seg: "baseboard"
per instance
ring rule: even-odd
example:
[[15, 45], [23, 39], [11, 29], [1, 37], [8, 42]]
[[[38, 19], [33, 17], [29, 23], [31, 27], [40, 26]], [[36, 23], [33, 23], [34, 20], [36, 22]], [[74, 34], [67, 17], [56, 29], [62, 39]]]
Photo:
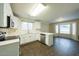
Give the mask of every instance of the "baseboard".
[[40, 40], [36, 40], [34, 41], [22, 44], [19, 45], [22, 46], [27, 45], [38, 41]]
[[75, 41], [79, 41], [79, 40], [77, 40], [70, 38], [62, 36], [54, 36], [54, 38], [62, 38], [71, 40]]
[[27, 43], [19, 45], [21, 46], [26, 46], [33, 43], [38, 42], [48, 47], [52, 47], [45, 44], [38, 40], [35, 41], [34, 41]]

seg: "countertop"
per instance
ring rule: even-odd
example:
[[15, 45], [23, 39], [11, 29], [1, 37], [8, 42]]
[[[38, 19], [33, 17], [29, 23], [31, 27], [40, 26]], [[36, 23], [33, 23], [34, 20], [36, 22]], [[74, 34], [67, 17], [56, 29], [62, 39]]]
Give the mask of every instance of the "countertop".
[[52, 35], [55, 33], [44, 32], [40, 32], [40, 34]]
[[19, 38], [19, 36], [7, 36], [6, 35], [5, 40], [11, 40]]
[[17, 42], [19, 42], [19, 37], [17, 36], [7, 36], [7, 38], [6, 36], [4, 41], [0, 41], [0, 46], [9, 44]]

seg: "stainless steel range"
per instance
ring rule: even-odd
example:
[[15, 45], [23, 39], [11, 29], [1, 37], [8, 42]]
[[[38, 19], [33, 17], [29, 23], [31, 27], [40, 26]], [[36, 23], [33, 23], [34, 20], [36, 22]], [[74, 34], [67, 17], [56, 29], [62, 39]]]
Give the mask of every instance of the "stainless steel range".
[[4, 41], [5, 40], [5, 36], [6, 32], [1, 32], [0, 30], [0, 41]]

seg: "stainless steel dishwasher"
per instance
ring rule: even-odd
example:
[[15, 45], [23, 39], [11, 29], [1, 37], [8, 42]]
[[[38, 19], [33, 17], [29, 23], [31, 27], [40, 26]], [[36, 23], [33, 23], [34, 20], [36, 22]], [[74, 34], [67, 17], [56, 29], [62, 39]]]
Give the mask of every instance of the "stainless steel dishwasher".
[[45, 44], [45, 36], [46, 38], [45, 34], [40, 34], [41, 36], [41, 43]]

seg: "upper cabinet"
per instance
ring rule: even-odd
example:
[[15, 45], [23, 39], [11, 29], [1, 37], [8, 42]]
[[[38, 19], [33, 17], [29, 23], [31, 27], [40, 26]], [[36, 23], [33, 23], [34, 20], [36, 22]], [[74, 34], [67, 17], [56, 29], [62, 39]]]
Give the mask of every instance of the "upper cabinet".
[[8, 28], [20, 28], [20, 24], [21, 22], [17, 16], [16, 18], [13, 14], [11, 7], [9, 3], [0, 3], [0, 27], [1, 27], [5, 28], [3, 27]]
[[34, 32], [40, 32], [41, 28], [41, 22], [34, 22], [33, 24], [33, 28]]
[[7, 18], [3, 16], [7, 15], [3, 13], [5, 13], [4, 8], [4, 4], [2, 3], [0, 3], [0, 27], [6, 27], [7, 26], [6, 23], [7, 21], [4, 19]]
[[13, 16], [13, 13], [11, 7], [9, 3], [5, 3], [4, 6], [4, 10], [7, 16]]
[[13, 14], [9, 3], [0, 3], [0, 27], [7, 27], [7, 16], [11, 16], [9, 17], [13, 16]]

